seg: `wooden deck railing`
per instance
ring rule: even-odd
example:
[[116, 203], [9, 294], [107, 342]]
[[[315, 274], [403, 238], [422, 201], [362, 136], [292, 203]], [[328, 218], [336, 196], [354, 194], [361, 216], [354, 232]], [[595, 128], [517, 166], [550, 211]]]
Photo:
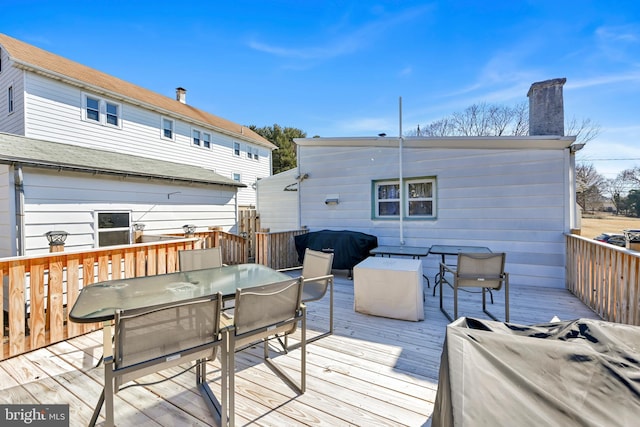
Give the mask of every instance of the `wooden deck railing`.
[[308, 233], [308, 229], [297, 230], [278, 232], [256, 232], [256, 263], [265, 265], [275, 269], [280, 269], [300, 266], [298, 255], [296, 251], [294, 237], [303, 234]]
[[99, 328], [98, 324], [85, 325], [69, 322], [67, 308], [72, 307], [82, 287], [98, 281], [169, 273], [178, 270], [178, 251], [201, 247], [201, 240], [197, 238], [183, 238], [131, 245], [115, 246], [99, 249], [75, 252], [57, 252], [44, 255], [4, 258], [0, 259], [0, 281], [4, 284], [0, 289], [0, 306], [4, 314], [0, 322], [2, 341], [0, 348], [0, 360], [54, 343]]
[[633, 251], [574, 235], [567, 235], [566, 283], [568, 289], [605, 320], [615, 322], [633, 325], [640, 325], [640, 252]]
[[[202, 243], [202, 248], [218, 247], [222, 247], [223, 263], [230, 265], [247, 263], [249, 258], [248, 245], [248, 239], [244, 237], [223, 231], [212, 226], [208, 231], [197, 231], [190, 236], [192, 236], [199, 239]], [[185, 235], [183, 234], [171, 234], [167, 236], [177, 237]]]

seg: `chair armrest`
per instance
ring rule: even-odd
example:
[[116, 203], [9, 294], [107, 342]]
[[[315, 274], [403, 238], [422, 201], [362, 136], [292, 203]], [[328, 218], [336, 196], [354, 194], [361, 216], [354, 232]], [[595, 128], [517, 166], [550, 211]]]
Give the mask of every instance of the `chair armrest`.
[[442, 262], [440, 262], [440, 267], [441, 271], [445, 271], [454, 274], [456, 274], [456, 270], [452, 268], [448, 265]]
[[303, 283], [310, 282], [320, 281], [325, 280], [333, 280], [334, 276], [335, 275], [331, 274], [329, 275], [321, 276], [309, 278], [303, 278]]
[[300, 270], [304, 267], [300, 266], [296, 266], [298, 267], [292, 267], [283, 269], [279, 269], [275, 271], [281, 272], [284, 272], [296, 270]]

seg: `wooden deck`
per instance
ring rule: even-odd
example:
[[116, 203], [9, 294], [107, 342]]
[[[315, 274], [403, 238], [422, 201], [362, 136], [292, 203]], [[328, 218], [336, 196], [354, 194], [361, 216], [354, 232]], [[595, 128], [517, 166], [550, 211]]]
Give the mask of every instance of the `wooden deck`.
[[[448, 321], [439, 310], [438, 297], [432, 297], [430, 289], [426, 289], [425, 321], [415, 323], [363, 315], [353, 312], [353, 287], [345, 272], [336, 273], [335, 306], [335, 334], [307, 346], [307, 392], [299, 397], [267, 368], [252, 349], [238, 354], [237, 387], [237, 425], [292, 426], [304, 425], [349, 426], [421, 426], [429, 423], [436, 394], [441, 350]], [[102, 388], [103, 368], [95, 366], [102, 352], [102, 332], [94, 332], [0, 362], [0, 403], [70, 404], [70, 426], [86, 426]], [[207, 426], [215, 423], [195, 386], [195, 373], [189, 372], [158, 384], [125, 389], [115, 396], [116, 422], [119, 426]], [[511, 322], [523, 324], [543, 323], [557, 315], [561, 320], [598, 317], [566, 290], [519, 287], [513, 284], [511, 292]], [[308, 327], [310, 336], [328, 323], [328, 296], [322, 301], [308, 304]], [[460, 305], [461, 314], [471, 317], [487, 318], [480, 309], [480, 295], [462, 293]], [[209, 363], [208, 379], [214, 392], [219, 396], [219, 361]], [[281, 364], [299, 370], [299, 349], [275, 359]], [[148, 376], [138, 381], [148, 383], [172, 376], [180, 370], [175, 369]], [[502, 293], [498, 291], [492, 312], [500, 317], [503, 313]], [[445, 302], [452, 308], [452, 298]]]

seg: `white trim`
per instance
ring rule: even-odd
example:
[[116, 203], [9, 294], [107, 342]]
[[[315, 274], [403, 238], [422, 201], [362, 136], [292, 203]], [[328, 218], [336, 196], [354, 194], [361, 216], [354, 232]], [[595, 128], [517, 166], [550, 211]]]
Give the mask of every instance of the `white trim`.
[[[514, 149], [519, 150], [544, 149], [561, 150], [567, 148], [576, 140], [576, 136], [518, 136], [496, 137], [403, 137], [403, 148], [430, 148], [453, 149]], [[380, 147], [399, 147], [399, 138], [377, 137], [354, 137], [352, 138], [294, 138], [294, 142], [300, 146], [319, 146]]]
[[[94, 247], [99, 248], [99, 237], [101, 232], [128, 231], [128, 238], [129, 242], [125, 244], [131, 244], [133, 235], [132, 230], [132, 211], [128, 209], [121, 210], [97, 210], [93, 211], [94, 221]], [[121, 213], [128, 214], [128, 227], [100, 228], [98, 218], [100, 214], [108, 214], [110, 213]]]
[[[168, 117], [162, 116], [160, 118], [160, 135], [161, 139], [173, 141], [175, 141], [175, 131], [176, 123], [174, 119]], [[165, 136], [165, 126], [164, 128], [165, 121], [170, 122], [171, 124], [171, 137], [169, 137]]]
[[[81, 92], [81, 119], [86, 122], [93, 123], [103, 126], [118, 129], [122, 129], [123, 123], [123, 117], [122, 104], [96, 95], [84, 92]], [[87, 102], [88, 98], [98, 102], [97, 109], [91, 108], [92, 111], [97, 111], [98, 119], [89, 118], [87, 114], [88, 107]], [[107, 108], [109, 104], [117, 108], [117, 114], [115, 115], [117, 119], [117, 126], [108, 122], [108, 116], [114, 115], [110, 113], [109, 114]]]

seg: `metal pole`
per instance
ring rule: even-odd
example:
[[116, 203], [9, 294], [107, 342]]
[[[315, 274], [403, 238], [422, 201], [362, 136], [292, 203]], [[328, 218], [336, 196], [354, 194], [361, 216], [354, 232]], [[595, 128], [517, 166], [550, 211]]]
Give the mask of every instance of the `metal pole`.
[[404, 204], [405, 196], [404, 198], [403, 177], [403, 140], [404, 140], [402, 132], [402, 97], [399, 97], [399, 180], [400, 202], [399, 216], [400, 234], [400, 244], [403, 245], [405, 244], [404, 237], [403, 221], [404, 213]]

